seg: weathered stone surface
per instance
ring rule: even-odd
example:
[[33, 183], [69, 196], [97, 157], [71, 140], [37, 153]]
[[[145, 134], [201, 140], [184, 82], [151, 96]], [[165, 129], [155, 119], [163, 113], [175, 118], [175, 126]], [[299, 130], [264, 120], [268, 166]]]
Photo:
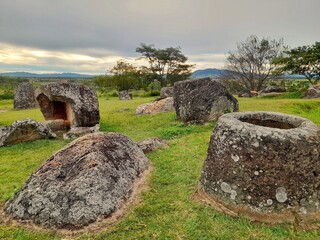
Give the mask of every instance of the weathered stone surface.
[[0, 146], [17, 144], [17, 143], [37, 140], [47, 138], [52, 138], [56, 137], [54, 133], [45, 125], [41, 123], [39, 123], [30, 118], [27, 119], [15, 121], [12, 125], [3, 127], [0, 127]]
[[248, 98], [252, 97], [252, 94], [250, 90], [245, 90], [241, 91], [238, 95], [238, 97], [250, 97]]
[[161, 148], [164, 148], [169, 147], [166, 141], [160, 138], [149, 138], [144, 140], [143, 140], [137, 143], [141, 150], [145, 153], [149, 153], [153, 151], [155, 151]]
[[218, 209], [235, 216], [242, 215], [252, 220], [270, 222], [289, 222], [313, 220], [320, 217], [319, 200], [320, 172], [320, 141], [319, 128], [309, 120], [291, 115], [268, 112], [247, 112], [245, 113], [232, 113], [221, 116], [212, 134], [206, 160], [203, 167], [201, 178], [201, 188]]
[[262, 90], [258, 92], [258, 97], [275, 96], [277, 96], [282, 95], [285, 91], [286, 93], [286, 91], [285, 87], [279, 86], [268, 86]]
[[259, 93], [258, 97], [260, 98], [263, 97], [274, 97], [283, 95], [283, 93], [277, 92], [271, 92], [269, 93]]
[[122, 100], [131, 100], [132, 98], [132, 94], [127, 91], [128, 90], [122, 90], [124, 91], [120, 91], [119, 94], [119, 99]]
[[31, 175], [21, 190], [9, 201], [5, 204], [5, 212], [11, 215], [16, 219], [25, 220], [32, 220], [34, 223], [50, 227], [54, 226], [60, 228], [79, 228], [94, 222], [100, 217], [109, 217], [125, 203], [130, 197], [136, 182], [149, 167], [149, 162], [140, 148], [132, 141], [123, 135], [112, 133], [94, 133], [83, 137], [76, 140], [52, 156], [37, 170]]
[[225, 113], [231, 112], [238, 111], [238, 102], [227, 90], [224, 86], [217, 81], [209, 78], [203, 78], [201, 79], [196, 79], [177, 82], [174, 85], [174, 104], [176, 112], [177, 118], [185, 122], [205, 122], [217, 119], [220, 116]]
[[305, 93], [305, 98], [320, 98], [320, 85], [313, 85], [311, 86], [310, 86], [308, 90]]
[[169, 97], [173, 97], [173, 87], [163, 87], [162, 89], [161, 87], [160, 94], [160, 98], [163, 99]]
[[66, 140], [75, 139], [91, 133], [94, 133], [99, 132], [100, 127], [98, 123], [97, 125], [96, 125], [92, 127], [78, 127], [70, 129], [68, 132], [63, 134], [63, 138]]
[[257, 91], [253, 91], [251, 90], [250, 92], [252, 96], [258, 96], [259, 95]]
[[62, 119], [57, 119], [53, 120], [48, 120], [44, 122], [45, 125], [50, 128], [53, 132], [62, 131], [66, 131], [68, 130], [69, 124], [66, 120]]
[[286, 92], [286, 91], [285, 87], [281, 86], [267, 86], [267, 87], [260, 91], [259, 90], [259, 94], [264, 93], [279, 93]]
[[52, 83], [40, 87], [36, 92], [36, 98], [40, 106], [40, 108], [46, 120], [64, 119], [68, 122], [70, 127], [90, 127], [94, 126], [99, 123], [100, 118], [99, 111], [99, 106], [97, 96], [95, 91], [86, 86], [67, 83]]
[[14, 109], [24, 109], [33, 108], [37, 105], [36, 104], [34, 93], [34, 89], [31, 83], [27, 82], [21, 82], [17, 87], [14, 99]]
[[143, 104], [137, 107], [136, 111], [136, 115], [153, 114], [164, 112], [167, 112], [174, 111], [173, 99], [172, 97], [168, 97], [168, 98], [163, 99], [150, 103]]

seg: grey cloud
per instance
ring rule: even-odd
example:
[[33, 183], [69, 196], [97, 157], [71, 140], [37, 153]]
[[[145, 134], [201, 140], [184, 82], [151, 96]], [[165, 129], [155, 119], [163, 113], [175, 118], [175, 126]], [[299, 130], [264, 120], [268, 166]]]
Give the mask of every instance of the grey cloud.
[[160, 1], [142, 0], [109, 0], [105, 1], [101, 0], [10, 0], [0, 0], [0, 43], [5, 43], [47, 50], [65, 51], [99, 57], [107, 55], [113, 55], [136, 56], [135, 49], [141, 42], [148, 43], [154, 43], [156, 47], [181, 46], [183, 52], [187, 54], [222, 54], [236, 47], [236, 43], [243, 40], [251, 34], [276, 38], [283, 37], [286, 43], [292, 46], [311, 44], [320, 39], [320, 30], [318, 32], [320, 0], [241, 0], [164, 0]]

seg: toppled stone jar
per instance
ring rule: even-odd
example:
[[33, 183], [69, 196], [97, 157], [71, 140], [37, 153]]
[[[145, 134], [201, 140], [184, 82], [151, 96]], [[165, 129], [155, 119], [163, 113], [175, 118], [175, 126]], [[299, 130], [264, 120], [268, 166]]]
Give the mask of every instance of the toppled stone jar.
[[100, 219], [106, 218], [114, 216], [118, 212], [124, 211], [124, 206], [132, 203], [128, 200], [141, 191], [138, 191], [139, 185], [150, 166], [149, 161], [137, 144], [123, 135], [114, 133], [96, 133], [87, 135], [74, 141], [53, 155], [39, 168], [31, 175], [22, 188], [13, 198], [6, 203], [4, 210], [14, 218], [23, 221], [30, 220], [37, 224], [47, 227], [54, 227], [74, 230], [82, 228]]
[[211, 137], [208, 153], [203, 168], [200, 182], [199, 193], [205, 200], [218, 210], [233, 216], [243, 216], [251, 220], [273, 223], [286, 222], [312, 222], [320, 219], [319, 199], [320, 189], [320, 143], [319, 128], [309, 120], [291, 115], [268, 112], [246, 112], [225, 114], [219, 119]]

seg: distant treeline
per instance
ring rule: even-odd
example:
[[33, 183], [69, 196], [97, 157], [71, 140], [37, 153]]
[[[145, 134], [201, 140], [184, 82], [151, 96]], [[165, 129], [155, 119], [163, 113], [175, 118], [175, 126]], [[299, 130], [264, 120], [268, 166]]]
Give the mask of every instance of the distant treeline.
[[24, 82], [28, 82], [28, 79], [24, 78], [16, 78], [10, 77], [0, 76], [0, 87], [2, 91], [11, 91], [15, 89], [18, 84]]
[[67, 82], [83, 84], [88, 85], [92, 84], [92, 80], [90, 79], [59, 78], [36, 78], [38, 79], [32, 78], [11, 77], [5, 76], [0, 76], [0, 100], [3, 99], [12, 99], [14, 98], [15, 90], [20, 83], [25, 82], [31, 82], [34, 87], [35, 88], [39, 87], [42, 84], [46, 84], [54, 82]]

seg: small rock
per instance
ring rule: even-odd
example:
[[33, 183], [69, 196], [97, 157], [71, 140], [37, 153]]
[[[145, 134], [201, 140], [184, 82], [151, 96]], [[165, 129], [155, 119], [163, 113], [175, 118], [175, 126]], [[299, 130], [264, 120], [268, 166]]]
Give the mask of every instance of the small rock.
[[308, 90], [305, 93], [305, 98], [320, 98], [320, 85], [313, 85], [311, 86], [310, 86]]
[[162, 89], [161, 87], [160, 94], [160, 98], [163, 99], [169, 97], [173, 97], [173, 87], [163, 87]]
[[252, 94], [250, 90], [245, 90], [241, 91], [238, 95], [238, 97], [245, 97], [249, 98], [252, 97]]
[[128, 90], [122, 90], [124, 91], [119, 91], [119, 99], [122, 100], [131, 100], [132, 98], [132, 94], [127, 91]]
[[173, 98], [171, 97], [167, 97], [167, 98], [156, 101], [152, 103], [149, 103], [143, 104], [137, 107], [136, 111], [136, 115], [153, 114], [164, 112], [167, 112], [174, 111]]
[[159, 138], [150, 138], [143, 140], [139, 142], [138, 143], [139, 148], [145, 153], [148, 153], [157, 150], [161, 148], [165, 148], [169, 146], [168, 145], [166, 141]]
[[281, 93], [286, 92], [286, 91], [285, 87], [279, 86], [267, 86], [267, 87], [260, 91], [258, 92], [261, 93]]
[[273, 97], [280, 96], [284, 93], [279, 92], [275, 92], [265, 93], [260, 93], [259, 91], [258, 97]]
[[31, 141], [48, 138], [55, 138], [56, 136], [45, 124], [39, 123], [34, 120], [30, 118], [27, 119], [15, 121], [12, 125], [3, 127], [0, 127], [0, 146], [11, 145], [23, 142]]
[[63, 139], [68, 140], [75, 139], [91, 133], [94, 133], [99, 132], [100, 126], [98, 123], [97, 125], [96, 125], [92, 127], [79, 127], [73, 128], [69, 131], [67, 133], [63, 134]]

